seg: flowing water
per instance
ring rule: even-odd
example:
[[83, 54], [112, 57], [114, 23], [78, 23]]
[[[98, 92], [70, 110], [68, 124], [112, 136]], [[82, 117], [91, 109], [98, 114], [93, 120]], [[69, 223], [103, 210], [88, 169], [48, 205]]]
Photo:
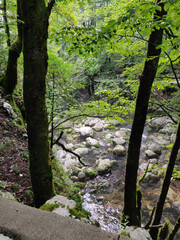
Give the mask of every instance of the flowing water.
[[[117, 233], [120, 228], [120, 220], [123, 204], [124, 184], [125, 162], [125, 157], [115, 157], [108, 153], [105, 157], [116, 159], [119, 162], [118, 167], [112, 169], [111, 174], [107, 174], [102, 176], [98, 176], [94, 179], [87, 182], [84, 188], [83, 193], [83, 201], [84, 199], [83, 207], [90, 212], [93, 218], [99, 222], [101, 228], [104, 230]], [[149, 183], [141, 184], [141, 190], [143, 194], [142, 209], [142, 227], [149, 221], [151, 212], [157, 201], [160, 193], [162, 181], [158, 181], [155, 183]], [[174, 225], [180, 213], [180, 206], [172, 202], [172, 200], [167, 199], [164, 210], [163, 219], [171, 223], [171, 228], [173, 224]], [[147, 131], [143, 135], [141, 153], [142, 156], [145, 149], [147, 139]], [[139, 174], [142, 174], [144, 170], [144, 163], [145, 159], [141, 158], [139, 169]], [[88, 162], [92, 161], [93, 157], [90, 152], [84, 161]], [[176, 190], [180, 185], [178, 181], [171, 188], [171, 192], [173, 189], [176, 194]], [[176, 240], [180, 239], [180, 233], [176, 235]], [[164, 157], [161, 155], [161, 159]]]

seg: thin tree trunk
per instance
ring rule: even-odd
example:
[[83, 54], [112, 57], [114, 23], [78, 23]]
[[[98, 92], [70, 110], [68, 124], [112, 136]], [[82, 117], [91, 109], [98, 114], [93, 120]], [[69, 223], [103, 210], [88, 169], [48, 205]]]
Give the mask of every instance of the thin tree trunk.
[[7, 46], [10, 47], [11, 45], [10, 36], [9, 25], [8, 24], [7, 13], [6, 0], [3, 1], [4, 7], [4, 8], [3, 12], [4, 10], [3, 17], [5, 25], [5, 31], [7, 35]]
[[22, 22], [21, 24], [18, 20], [22, 20], [21, 17], [21, 11], [20, 4], [20, 0], [17, 0], [17, 20], [18, 31], [18, 35], [17, 39], [13, 42], [9, 48], [9, 53], [7, 67], [5, 75], [0, 79], [0, 85], [2, 85], [3, 86], [5, 95], [9, 95], [12, 96], [14, 90], [17, 84], [17, 59], [18, 59], [22, 49]]
[[35, 206], [39, 207], [54, 195], [54, 192], [52, 176], [52, 171], [50, 155], [50, 150], [48, 138], [48, 122], [46, 105], [45, 100], [45, 96], [46, 88], [45, 81], [47, 70], [47, 58], [48, 60], [47, 51], [48, 23], [49, 13], [45, 5], [45, 1], [41, 0], [33, 0], [29, 1], [23, 1], [22, 3], [24, 26], [24, 100], [26, 112], [27, 122], [28, 141], [30, 157], [29, 163], [32, 186], [33, 189]]
[[[132, 225], [139, 226], [140, 224], [138, 217], [139, 211], [137, 211], [137, 172], [139, 165], [139, 159], [140, 151], [142, 136], [145, 124], [149, 100], [153, 81], [154, 81], [158, 66], [159, 58], [162, 49], [156, 49], [162, 42], [163, 33], [163, 29], [159, 29], [154, 29], [150, 36], [148, 44], [147, 59], [148, 59], [145, 63], [143, 72], [140, 79], [140, 84], [137, 97], [135, 113], [130, 137], [128, 149], [126, 165], [125, 185], [124, 206], [121, 222], [128, 221], [128, 225]], [[163, 17], [165, 13], [163, 8], [163, 4], [160, 4], [160, 0], [156, 2], [161, 6], [162, 10], [160, 11], [156, 11], [155, 16], [155, 20]]]
[[[169, 161], [163, 183], [160, 196], [158, 201], [157, 204], [152, 225], [154, 225], [155, 226], [160, 224], [160, 222], [162, 215], [164, 205], [165, 201], [169, 188], [173, 171], [176, 159], [180, 145], [180, 123], [179, 123], [175, 142], [172, 149]], [[153, 227], [150, 230], [151, 237], [154, 239], [157, 239], [158, 229]]]

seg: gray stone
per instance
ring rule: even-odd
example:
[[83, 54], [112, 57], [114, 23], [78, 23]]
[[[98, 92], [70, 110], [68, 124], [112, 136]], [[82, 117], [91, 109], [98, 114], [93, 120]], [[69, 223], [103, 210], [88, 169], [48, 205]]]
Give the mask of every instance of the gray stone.
[[12, 240], [12, 239], [8, 237], [3, 235], [4, 234], [0, 234], [0, 240]]
[[6, 198], [10, 200], [12, 200], [16, 201], [15, 197], [9, 192], [0, 190], [0, 196]]
[[126, 152], [125, 148], [123, 147], [125, 146], [120, 145], [116, 145], [118, 146], [114, 147], [112, 151], [114, 155], [121, 156], [125, 156]]
[[3, 108], [5, 109], [9, 116], [15, 119], [16, 117], [17, 119], [17, 115], [14, 111], [12, 107], [9, 103], [5, 102], [3, 104]]
[[110, 133], [109, 133], [105, 135], [105, 139], [109, 140], [110, 139], [114, 136]]
[[157, 154], [151, 150], [147, 150], [146, 149], [145, 154], [148, 159], [157, 158], [158, 158]]
[[83, 171], [86, 177], [90, 178], [90, 179], [95, 177], [96, 176], [96, 172], [94, 168], [90, 167], [89, 168], [85, 168]]
[[144, 178], [142, 182], [146, 183], [147, 182], [156, 183], [160, 180], [160, 176], [158, 175], [153, 174], [149, 172], [148, 172]]
[[80, 132], [81, 136], [93, 136], [93, 129], [90, 127], [84, 127], [86, 126], [82, 127], [79, 129], [79, 134]]
[[70, 209], [74, 208], [76, 206], [76, 202], [74, 200], [70, 200], [66, 197], [59, 195], [57, 195], [55, 196], [46, 202], [47, 203], [51, 204], [58, 203], [60, 206], [57, 208], [53, 210], [53, 212], [59, 214], [63, 216], [67, 216], [68, 217], [70, 215], [69, 210]]
[[172, 122], [168, 117], [161, 117], [157, 118], [153, 118], [147, 121], [148, 124], [151, 128], [156, 130], [157, 131], [161, 129], [169, 123], [173, 123]]
[[78, 174], [78, 179], [81, 181], [85, 180], [86, 175], [85, 174], [83, 171], [80, 171]]
[[148, 150], [150, 150], [157, 154], [157, 155], [161, 155], [161, 148], [158, 144], [152, 143], [148, 148]]
[[113, 165], [117, 164], [117, 161], [116, 160], [104, 159], [99, 159], [97, 162], [98, 166], [97, 164], [97, 169], [98, 173], [102, 174], [107, 173], [111, 171]]
[[93, 127], [94, 130], [98, 132], [102, 131], [104, 127], [104, 123], [101, 121], [100, 121], [96, 123]]
[[88, 153], [89, 151], [89, 149], [87, 148], [77, 148], [74, 152], [79, 155], [82, 156]]
[[152, 239], [148, 231], [143, 228], [139, 228], [131, 226], [132, 227], [127, 227], [124, 229], [120, 231], [120, 235], [123, 232], [129, 233], [129, 234], [132, 239], [141, 240], [152, 240]]
[[113, 139], [113, 143], [116, 145], [123, 145], [127, 142], [126, 141], [125, 139], [121, 137], [122, 138], [115, 138]]
[[124, 131], [120, 130], [115, 132], [115, 136], [119, 138], [119, 137], [123, 138], [126, 137], [126, 133]]
[[97, 140], [90, 137], [89, 136], [86, 140], [87, 147], [88, 146], [93, 146], [98, 147], [100, 145], [98, 141]]

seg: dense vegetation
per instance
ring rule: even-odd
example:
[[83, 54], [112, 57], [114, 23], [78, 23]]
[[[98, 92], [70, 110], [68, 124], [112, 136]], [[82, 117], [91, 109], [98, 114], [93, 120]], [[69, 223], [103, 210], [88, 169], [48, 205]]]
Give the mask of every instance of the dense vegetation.
[[[127, 157], [125, 187], [125, 201], [122, 220], [131, 225], [141, 226], [140, 212], [138, 204], [137, 169], [138, 169], [141, 140], [146, 118], [150, 117], [147, 112], [151, 112], [151, 117], [161, 109], [176, 125], [179, 121], [180, 97], [179, 67], [180, 57], [179, 49], [180, 35], [180, 2], [175, 0], [131, 1], [124, 0], [120, 1], [115, 0], [99, 1], [46, 1], [34, 0], [29, 3], [24, 3], [20, 0], [2, 0], [0, 8], [0, 37], [1, 41], [0, 70], [0, 84], [3, 88], [6, 96], [11, 102], [15, 99], [24, 116], [27, 126], [29, 144], [31, 180], [34, 194], [35, 205], [39, 207], [54, 194], [49, 144], [48, 139], [48, 123], [51, 134], [51, 148], [53, 147], [54, 137], [54, 131], [61, 136], [63, 132], [62, 123], [66, 121], [83, 118], [89, 116], [101, 117], [106, 119], [111, 118], [123, 122], [133, 122]], [[165, 181], [171, 179], [172, 173], [179, 147], [179, 130], [172, 151], [170, 161], [171, 169]], [[152, 225], [158, 225], [162, 214], [156, 210], [157, 220]], [[157, 238], [157, 229], [150, 231], [153, 238]], [[161, 207], [164, 200], [165, 195], [160, 203]], [[19, 53], [23, 50], [23, 56]]]

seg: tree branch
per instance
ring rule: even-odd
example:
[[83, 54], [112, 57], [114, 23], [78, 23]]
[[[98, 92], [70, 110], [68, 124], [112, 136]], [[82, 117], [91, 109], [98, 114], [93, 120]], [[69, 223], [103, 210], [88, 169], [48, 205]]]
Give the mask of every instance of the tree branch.
[[173, 65], [173, 62], [170, 57], [168, 53], [166, 51], [165, 53], [169, 60], [171, 65], [172, 70], [176, 80], [178, 86], [180, 89], [180, 84], [176, 73]]

